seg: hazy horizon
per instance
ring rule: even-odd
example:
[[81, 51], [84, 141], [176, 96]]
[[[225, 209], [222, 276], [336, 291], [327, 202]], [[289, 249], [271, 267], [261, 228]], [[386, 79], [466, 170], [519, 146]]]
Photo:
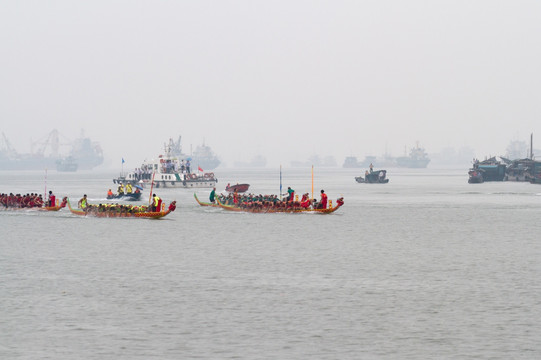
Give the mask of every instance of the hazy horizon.
[[228, 165], [249, 161], [258, 154], [266, 157], [268, 166], [306, 160], [312, 156], [333, 156], [340, 167], [346, 156], [399, 155], [418, 142], [431, 155], [448, 148], [472, 148], [477, 158], [504, 154], [511, 140], [528, 142], [532, 132], [536, 148], [536, 134], [540, 134], [541, 54], [538, 37], [541, 32], [541, 2], [446, 1], [411, 1], [214, 1], [166, 1], [158, 2], [104, 1], [84, 2], [54, 1], [4, 2], [0, 14], [0, 36], [3, 54], [0, 58], [1, 99], [0, 106], [1, 130], [19, 153], [31, 152], [30, 142], [45, 138], [55, 128], [63, 135], [61, 142], [78, 138], [84, 128], [85, 135], [102, 145], [107, 166], [115, 167], [123, 157], [131, 167], [138, 167], [142, 160], [158, 156], [168, 139], [182, 137], [184, 152], [204, 142]]

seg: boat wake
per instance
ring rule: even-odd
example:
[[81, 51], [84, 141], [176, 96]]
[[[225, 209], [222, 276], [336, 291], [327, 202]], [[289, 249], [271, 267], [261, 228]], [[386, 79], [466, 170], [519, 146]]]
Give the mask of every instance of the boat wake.
[[490, 195], [497, 195], [514, 196], [529, 196], [533, 195], [531, 193], [523, 192], [495, 192], [493, 193], [487, 193]]

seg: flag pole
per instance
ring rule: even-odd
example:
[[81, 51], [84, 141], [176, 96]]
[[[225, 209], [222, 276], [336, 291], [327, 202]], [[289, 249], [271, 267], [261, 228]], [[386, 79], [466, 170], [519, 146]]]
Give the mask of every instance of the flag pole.
[[45, 191], [43, 200], [45, 204], [47, 200], [47, 167], [45, 170]]
[[152, 196], [152, 192], [154, 183], [154, 179], [155, 173], [154, 171], [153, 174], [152, 179], [150, 192], [149, 197], [149, 205], [150, 207]]
[[280, 200], [282, 200], [282, 166], [280, 163], [280, 187], [279, 192], [280, 196]]
[[312, 182], [312, 201], [314, 198], [314, 167], [312, 164], [312, 169], [311, 173], [312, 171], [311, 175], [312, 179], [311, 178]]

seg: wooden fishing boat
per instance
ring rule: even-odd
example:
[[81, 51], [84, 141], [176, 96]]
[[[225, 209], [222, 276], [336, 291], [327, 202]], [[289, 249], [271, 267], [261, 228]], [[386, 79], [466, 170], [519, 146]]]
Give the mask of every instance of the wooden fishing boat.
[[241, 207], [234, 205], [227, 205], [220, 202], [217, 197], [217, 202], [220, 207], [226, 210], [231, 211], [241, 212], [262, 213], [310, 213], [329, 214], [334, 212], [340, 208], [344, 203], [342, 198], [337, 199], [335, 206], [324, 209], [318, 209], [308, 208], [304, 209], [294, 208], [296, 209], [288, 208], [275, 208], [271, 207], [261, 208], [247, 208]]
[[76, 209], [72, 208], [68, 198], [67, 202], [70, 212], [73, 214], [81, 216], [106, 217], [112, 217], [119, 218], [117, 217], [130, 218], [143, 218], [158, 219], [164, 217], [176, 209], [176, 201], [172, 202], [169, 207], [167, 211], [153, 212], [107, 212], [89, 211], [85, 211], [81, 209]]
[[370, 172], [366, 171], [365, 173], [365, 177], [359, 176], [360, 177], [355, 177], [355, 180], [359, 183], [379, 183], [384, 184], [389, 182], [389, 179], [386, 178], [386, 170], [375, 170], [377, 171], [372, 171]]
[[226, 191], [231, 193], [232, 192], [242, 193], [246, 192], [249, 188], [250, 185], [248, 184], [237, 184], [233, 185], [227, 184], [226, 188], [225, 189]]
[[194, 197], [197, 202], [200, 206], [216, 207], [220, 207], [220, 205], [216, 203], [207, 202], [203, 202], [199, 200], [196, 194], [194, 192]]

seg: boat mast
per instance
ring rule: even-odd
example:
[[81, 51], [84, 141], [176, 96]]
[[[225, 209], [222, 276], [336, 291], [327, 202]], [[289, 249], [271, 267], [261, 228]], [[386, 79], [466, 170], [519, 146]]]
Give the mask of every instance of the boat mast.
[[533, 133], [531, 133], [530, 146], [530, 158], [532, 161], [534, 157], [533, 152]]

